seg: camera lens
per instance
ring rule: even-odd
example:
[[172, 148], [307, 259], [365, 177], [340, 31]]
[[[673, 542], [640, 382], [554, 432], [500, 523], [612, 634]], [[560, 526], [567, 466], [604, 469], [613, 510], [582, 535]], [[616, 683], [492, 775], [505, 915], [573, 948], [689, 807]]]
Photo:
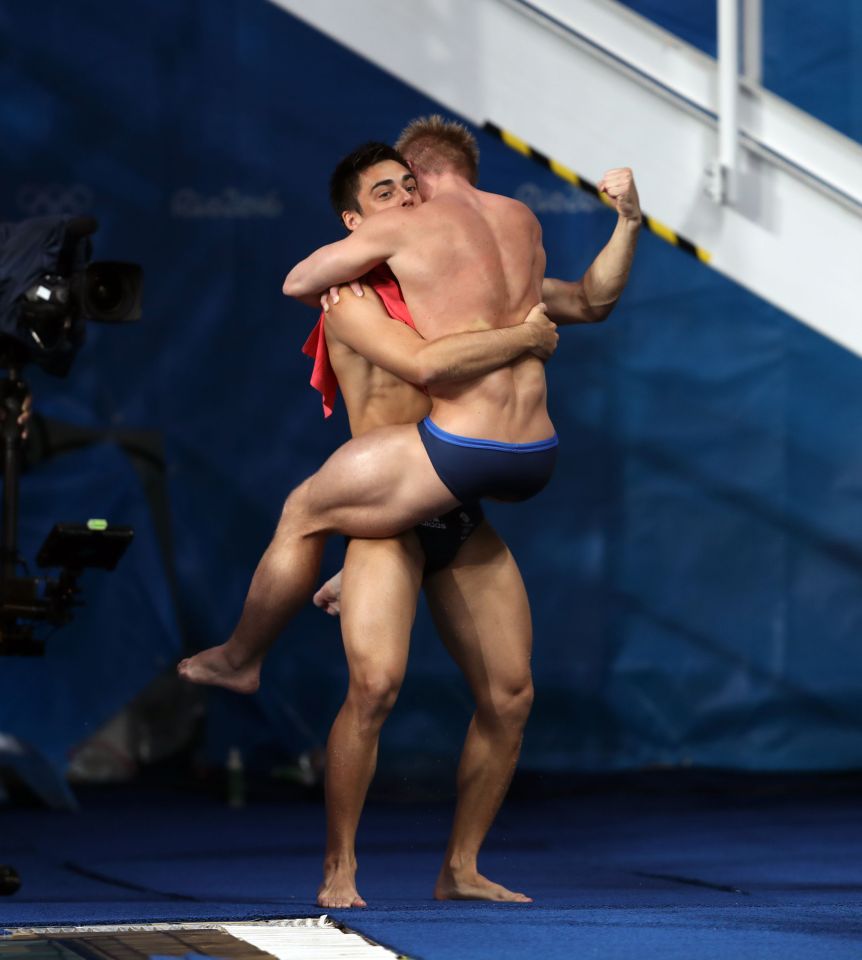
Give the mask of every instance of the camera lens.
[[141, 315], [142, 270], [137, 264], [111, 261], [98, 261], [88, 265], [84, 273], [82, 295], [83, 315], [91, 320], [108, 323], [125, 322], [139, 319]]
[[122, 276], [105, 269], [96, 269], [88, 279], [88, 298], [91, 308], [100, 313], [113, 313], [120, 306], [128, 292]]

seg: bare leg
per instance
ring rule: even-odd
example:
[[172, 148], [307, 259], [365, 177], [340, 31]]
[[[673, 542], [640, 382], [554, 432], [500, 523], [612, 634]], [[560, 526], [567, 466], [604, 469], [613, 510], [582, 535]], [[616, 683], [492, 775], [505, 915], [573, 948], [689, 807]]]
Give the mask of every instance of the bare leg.
[[319, 907], [365, 907], [356, 887], [356, 865], [355, 840], [360, 815], [375, 768], [380, 730], [395, 701], [403, 679], [424, 559], [414, 535], [410, 532], [395, 540], [353, 540], [349, 546], [342, 582], [342, 632], [350, 673], [348, 695], [332, 727], [327, 747], [326, 787], [327, 843], [324, 864], [324, 879], [317, 895]]
[[[290, 515], [286, 507], [273, 539], [258, 565], [251, 582], [239, 623], [226, 643], [213, 647], [180, 662], [177, 669], [185, 679], [198, 683], [221, 686], [239, 693], [254, 693], [259, 687], [261, 665], [267, 652], [283, 627], [291, 619], [314, 588], [321, 561], [325, 537], [309, 537], [296, 543], [292, 541], [289, 531]], [[296, 559], [301, 546], [301, 558]]]
[[458, 798], [451, 836], [435, 889], [436, 899], [478, 899], [530, 902], [530, 898], [493, 883], [478, 872], [477, 860], [480, 848], [507, 791], [520, 751], [523, 730], [532, 704], [532, 684], [529, 664], [532, 640], [529, 605], [517, 565], [505, 545], [487, 524], [483, 524], [464, 545], [452, 566], [430, 577], [424, 586], [438, 631], [470, 684], [477, 705], [467, 733], [458, 772]]
[[318, 472], [299, 486], [288, 498], [275, 534], [254, 575], [239, 623], [227, 642], [179, 663], [179, 673], [193, 682], [218, 685], [244, 693], [258, 689], [261, 662], [278, 635], [313, 592], [318, 576], [325, 538], [335, 531], [359, 538], [378, 538], [394, 536], [457, 505], [457, 501], [432, 468], [415, 425], [380, 428], [346, 443], [333, 454]]

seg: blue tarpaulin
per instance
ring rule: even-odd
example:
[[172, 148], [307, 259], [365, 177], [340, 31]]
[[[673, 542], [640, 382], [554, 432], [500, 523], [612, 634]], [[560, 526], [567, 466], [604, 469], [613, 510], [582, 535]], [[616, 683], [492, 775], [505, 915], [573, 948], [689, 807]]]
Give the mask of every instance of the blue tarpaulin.
[[[22, 479], [22, 525], [30, 556], [54, 520], [100, 516], [136, 527], [135, 543], [115, 573], [87, 575], [87, 611], [51, 639], [45, 660], [0, 660], [0, 730], [38, 747], [61, 769], [69, 750], [189, 648], [221, 642], [229, 633], [286, 494], [348, 436], [343, 408], [324, 425], [300, 347], [315, 317], [279, 292], [285, 270], [315, 247], [341, 235], [327, 202], [327, 175], [340, 157], [364, 139], [394, 139], [406, 121], [437, 106], [263, 0], [223, 2], [216, 17], [205, 4], [156, 0], [134, 10], [102, 0], [69, 5], [41, 0], [0, 9], [0, 209], [4, 220], [86, 212], [97, 216], [96, 257], [140, 261], [146, 274], [143, 321], [123, 328], [93, 327], [66, 380], [27, 370], [39, 413], [84, 429], [151, 431], [163, 440], [176, 592], [172, 592], [151, 506], [124, 449], [108, 441], [44, 462]], [[561, 770], [687, 763], [758, 769], [852, 768], [862, 762], [862, 702], [858, 695], [858, 640], [862, 610], [861, 360], [646, 233], [623, 301], [606, 324], [562, 331], [562, 344], [549, 369], [551, 409], [561, 440], [559, 468], [548, 490], [525, 506], [488, 508], [523, 569], [534, 610], [537, 699], [523, 750], [526, 767]], [[247, 703], [214, 694], [210, 712], [210, 755], [220, 758], [239, 737], [294, 753], [322, 741], [346, 687], [337, 624], [308, 606], [267, 661], [262, 691]], [[406, 685], [383, 739], [382, 763], [450, 772], [471, 709], [466, 690], [423, 613], [419, 617]], [[608, 238], [615, 220], [607, 209], [480, 132], [482, 187], [524, 198], [542, 219], [551, 275], [577, 279]], [[337, 543], [327, 556], [330, 573], [341, 559]], [[638, 172], [636, 156], [617, 158]]]

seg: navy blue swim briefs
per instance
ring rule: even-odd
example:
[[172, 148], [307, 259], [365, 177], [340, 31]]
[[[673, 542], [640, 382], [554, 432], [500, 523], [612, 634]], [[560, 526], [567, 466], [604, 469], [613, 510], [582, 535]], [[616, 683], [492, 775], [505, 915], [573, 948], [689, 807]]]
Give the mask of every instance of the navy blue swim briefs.
[[549, 481], [556, 463], [558, 439], [556, 434], [544, 440], [527, 443], [507, 443], [498, 441], [460, 436], [442, 430], [427, 417], [417, 425], [421, 438], [432, 464], [441, 480], [462, 504], [473, 503], [484, 497], [505, 501], [522, 501], [537, 494]]

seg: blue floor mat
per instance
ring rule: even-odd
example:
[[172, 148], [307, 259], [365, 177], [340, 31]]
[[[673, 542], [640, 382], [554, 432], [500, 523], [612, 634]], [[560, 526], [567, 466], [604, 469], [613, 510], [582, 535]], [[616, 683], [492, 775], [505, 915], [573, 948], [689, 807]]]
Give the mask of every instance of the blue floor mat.
[[[359, 835], [359, 889], [370, 904], [366, 910], [331, 912], [351, 927], [407, 955], [425, 960], [600, 957], [621, 960], [657, 956], [667, 960], [726, 958], [859, 958], [862, 954], [862, 829], [855, 796], [755, 797], [643, 795], [616, 791], [508, 804], [497, 822], [480, 864], [487, 876], [536, 898], [532, 905], [435, 902], [431, 897], [451, 814], [449, 805], [371, 804]], [[0, 863], [14, 863], [24, 881], [18, 894], [0, 901], [0, 926], [134, 921], [319, 916], [323, 911], [314, 904], [324, 835], [323, 809], [315, 803], [265, 802], [234, 811], [210, 798], [180, 793], [88, 792], [78, 814], [15, 808], [0, 810]]]

